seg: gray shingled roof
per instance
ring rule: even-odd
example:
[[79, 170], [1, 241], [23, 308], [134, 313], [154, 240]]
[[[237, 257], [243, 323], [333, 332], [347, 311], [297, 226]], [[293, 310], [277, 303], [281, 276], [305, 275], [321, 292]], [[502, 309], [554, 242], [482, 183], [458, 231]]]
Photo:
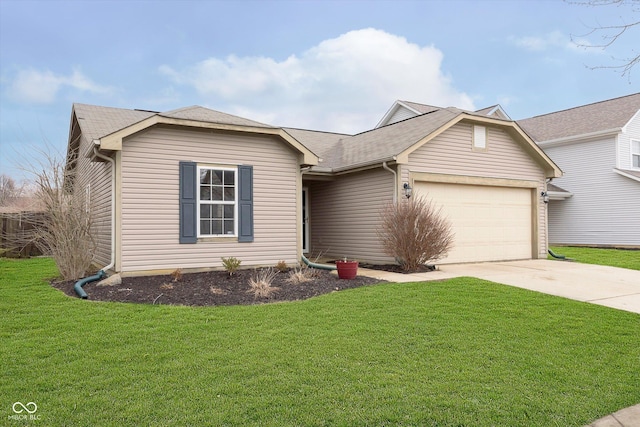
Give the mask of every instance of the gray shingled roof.
[[364, 164], [379, 160], [380, 161], [387, 160], [401, 153], [450, 121], [464, 111], [454, 108], [447, 108], [438, 110], [362, 133], [353, 136], [347, 139], [343, 139], [338, 147], [340, 151], [340, 159], [329, 166], [333, 168], [338, 168], [350, 165]]
[[350, 138], [351, 135], [326, 132], [289, 128], [283, 128], [286, 132], [322, 159], [321, 167], [328, 167], [327, 165], [339, 162], [338, 156], [339, 152], [338, 148], [341, 140], [345, 138]]
[[640, 110], [640, 93], [630, 95], [561, 111], [516, 121], [529, 135], [535, 142], [543, 142], [621, 128]]
[[409, 101], [398, 101], [406, 105], [422, 114], [428, 113], [441, 109], [442, 107], [433, 106]]
[[[445, 108], [432, 107], [422, 105], [433, 109], [421, 115], [355, 135], [342, 134], [289, 128], [281, 128], [324, 161], [319, 166], [323, 168], [340, 169], [389, 160], [398, 155], [443, 126], [461, 114], [468, 114], [486, 118], [483, 114], [461, 110], [453, 107]], [[233, 125], [270, 128], [274, 127], [254, 121], [197, 106], [187, 107], [163, 113], [96, 106], [81, 104], [74, 104], [74, 110], [84, 135], [91, 140], [98, 139], [155, 115], [163, 117]]]
[[334, 134], [328, 133], [285, 128], [288, 133], [324, 160], [320, 167], [338, 169], [356, 165], [388, 160], [401, 153], [463, 112], [455, 108], [438, 109], [438, 110], [355, 135]]
[[211, 123], [226, 124], [253, 127], [274, 128], [273, 126], [225, 113], [198, 106], [191, 106], [157, 114], [163, 117], [190, 120]]
[[134, 110], [90, 105], [75, 103], [73, 109], [82, 132], [88, 140], [98, 139], [102, 137], [134, 124], [156, 114], [154, 112]]
[[157, 115], [164, 117], [222, 124], [270, 128], [274, 127], [259, 122], [197, 106], [186, 107], [166, 112], [156, 112], [97, 106], [75, 103], [73, 108], [83, 134], [90, 140], [98, 139], [139, 122], [152, 116]]

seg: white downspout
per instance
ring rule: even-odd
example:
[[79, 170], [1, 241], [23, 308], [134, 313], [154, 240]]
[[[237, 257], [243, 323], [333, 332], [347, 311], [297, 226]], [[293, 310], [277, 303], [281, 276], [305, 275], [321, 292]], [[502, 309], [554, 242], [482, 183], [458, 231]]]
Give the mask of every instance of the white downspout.
[[116, 211], [115, 206], [116, 202], [115, 198], [116, 196], [116, 192], [115, 185], [116, 187], [115, 176], [115, 161], [111, 158], [103, 155], [98, 152], [98, 145], [95, 140], [93, 150], [95, 156], [111, 163], [111, 234], [111, 256], [110, 263], [106, 266], [102, 268], [102, 272], [108, 270], [114, 267], [115, 263], [115, 215]]
[[398, 186], [397, 179], [397, 174], [393, 169], [389, 168], [386, 161], [384, 161], [382, 165], [382, 167], [386, 170], [390, 172], [394, 175], [394, 185], [393, 204], [397, 203], [397, 190]]

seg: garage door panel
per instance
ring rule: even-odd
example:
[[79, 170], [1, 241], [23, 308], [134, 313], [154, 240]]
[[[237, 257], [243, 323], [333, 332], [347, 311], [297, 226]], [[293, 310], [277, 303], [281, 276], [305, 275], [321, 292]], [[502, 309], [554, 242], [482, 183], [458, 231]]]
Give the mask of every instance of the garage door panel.
[[472, 262], [532, 258], [532, 226], [531, 189], [517, 188], [419, 182], [414, 185], [416, 194], [424, 195], [438, 206], [442, 206], [442, 214], [450, 220], [454, 234], [454, 248], [441, 263]]

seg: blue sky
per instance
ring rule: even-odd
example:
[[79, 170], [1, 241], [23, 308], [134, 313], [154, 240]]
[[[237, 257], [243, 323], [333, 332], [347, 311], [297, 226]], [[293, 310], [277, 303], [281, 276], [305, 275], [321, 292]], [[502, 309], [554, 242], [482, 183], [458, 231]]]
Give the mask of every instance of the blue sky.
[[591, 70], [587, 67], [618, 65], [615, 58], [628, 58], [640, 45], [638, 28], [625, 34], [610, 49], [580, 48], [571, 39], [590, 45], [600, 44], [603, 33], [587, 34], [592, 27], [614, 25], [640, 18], [639, 0], [618, 6], [589, 7], [562, 1], [401, 1], [56, 1], [0, 0], [0, 173], [22, 178], [16, 166], [46, 144], [65, 152], [71, 108], [74, 102], [116, 107], [166, 111], [194, 104], [276, 125], [353, 133], [372, 128], [397, 98], [433, 105], [477, 109], [499, 103], [514, 120], [640, 92], [640, 65], [628, 77], [607, 68]]

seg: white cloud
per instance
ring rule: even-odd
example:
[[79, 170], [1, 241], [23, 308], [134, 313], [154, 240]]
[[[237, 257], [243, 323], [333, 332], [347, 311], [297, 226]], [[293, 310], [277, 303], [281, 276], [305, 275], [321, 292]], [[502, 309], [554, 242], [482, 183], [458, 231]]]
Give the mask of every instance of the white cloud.
[[55, 74], [48, 70], [41, 71], [31, 68], [19, 71], [9, 88], [9, 93], [14, 100], [25, 103], [49, 104], [55, 101], [56, 96], [62, 87], [68, 87], [82, 91], [86, 91], [98, 94], [110, 93], [111, 88], [99, 85], [91, 80], [78, 70], [73, 70], [72, 74], [67, 76]]
[[581, 39], [573, 39], [568, 35], [556, 30], [540, 36], [532, 36], [518, 37], [510, 36], [508, 39], [510, 43], [527, 50], [540, 52], [556, 48], [575, 51], [590, 45], [587, 40]]
[[432, 46], [421, 46], [409, 42], [404, 38], [374, 29], [364, 29], [346, 33], [336, 38], [323, 41], [299, 55], [292, 55], [281, 61], [266, 57], [239, 57], [233, 55], [223, 59], [211, 58], [180, 70], [164, 65], [159, 70], [177, 83], [193, 87], [211, 108], [222, 109], [221, 104], [225, 104], [224, 111], [273, 124], [345, 132], [356, 132], [372, 128], [395, 99], [403, 99], [435, 105], [452, 106], [468, 109], [474, 108], [471, 97], [455, 88], [450, 77], [440, 69], [444, 53]]

